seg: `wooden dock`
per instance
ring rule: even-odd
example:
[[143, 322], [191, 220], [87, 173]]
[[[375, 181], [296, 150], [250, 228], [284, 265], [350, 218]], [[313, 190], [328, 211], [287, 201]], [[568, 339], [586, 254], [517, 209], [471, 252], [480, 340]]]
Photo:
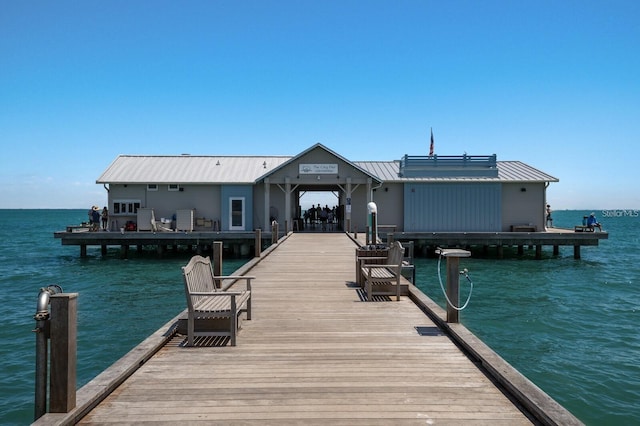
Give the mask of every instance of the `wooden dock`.
[[[496, 249], [497, 258], [502, 258], [504, 247], [518, 247], [518, 254], [523, 254], [523, 246], [536, 247], [536, 259], [542, 258], [542, 247], [552, 246], [554, 255], [558, 255], [560, 246], [571, 246], [574, 251], [574, 258], [579, 259], [581, 246], [598, 246], [600, 240], [608, 238], [608, 232], [576, 232], [572, 229], [552, 228], [536, 232], [385, 232], [391, 227], [385, 224], [378, 235], [383, 240], [390, 238], [402, 241], [413, 241], [417, 252], [424, 254], [438, 247], [460, 247], [480, 249], [485, 253], [491, 246]], [[260, 238], [263, 246], [268, 246], [274, 237], [286, 234], [281, 229], [280, 233], [262, 232], [259, 238], [256, 232], [212, 232], [208, 231], [176, 232], [70, 232], [60, 231], [54, 233], [54, 237], [61, 240], [63, 246], [79, 246], [81, 258], [87, 255], [87, 246], [101, 246], [102, 255], [107, 255], [107, 246], [120, 246], [122, 258], [128, 257], [129, 247], [134, 245], [139, 253], [146, 247], [154, 247], [160, 256], [168, 250], [175, 250], [177, 246], [196, 247], [197, 251], [203, 252], [215, 241], [222, 241], [229, 252], [235, 255], [245, 255], [255, 251], [256, 239]], [[295, 233], [324, 233], [318, 226], [306, 228]], [[359, 235], [361, 240], [365, 238], [365, 231], [350, 235]], [[343, 232], [332, 229], [326, 233], [336, 232], [343, 235]]]
[[[512, 369], [460, 325], [442, 326], [442, 312], [424, 313], [430, 303], [415, 287], [409, 286], [411, 296], [403, 296], [399, 302], [384, 297], [374, 302], [366, 302], [354, 282], [355, 243], [345, 234], [316, 234], [292, 233], [251, 267], [250, 274], [256, 276], [253, 286], [253, 320], [244, 322], [235, 348], [215, 340], [200, 340], [197, 347], [184, 347], [186, 336], [167, 334], [172, 322], [78, 392], [78, 409], [72, 414], [46, 414], [35, 424], [136, 424], [146, 422], [169, 424], [329, 424], [333, 425], [418, 424], [464, 424], [497, 425], [542, 424], [581, 424], [578, 420]], [[102, 401], [90, 392], [104, 392], [108, 384], [116, 388]], [[127, 369], [137, 370], [119, 386], [120, 378]], [[156, 352], [152, 347], [154, 340], [168, 342]], [[467, 339], [466, 343], [456, 342], [452, 334]], [[472, 347], [471, 357], [464, 347]]]

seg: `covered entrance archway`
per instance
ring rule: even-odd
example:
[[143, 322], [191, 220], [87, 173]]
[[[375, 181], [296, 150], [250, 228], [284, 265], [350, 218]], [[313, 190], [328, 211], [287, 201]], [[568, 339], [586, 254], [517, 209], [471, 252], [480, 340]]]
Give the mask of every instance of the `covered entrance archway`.
[[[334, 230], [351, 232], [354, 216], [359, 224], [366, 224], [366, 205], [372, 198], [372, 189], [381, 183], [379, 179], [320, 144], [317, 144], [278, 167], [255, 182], [264, 184], [256, 186], [262, 189], [262, 194], [256, 194], [256, 199], [262, 198], [264, 202], [263, 218], [255, 223], [263, 222], [264, 229], [270, 229], [272, 219], [277, 221], [286, 232], [293, 230], [304, 231], [304, 211], [319, 203], [324, 207], [329, 207], [334, 215]], [[308, 207], [302, 203], [300, 199], [322, 194], [331, 194], [321, 202], [319, 198]], [[315, 224], [322, 224], [317, 214]], [[274, 211], [278, 211], [278, 217], [272, 216]], [[307, 223], [311, 226], [311, 217]]]

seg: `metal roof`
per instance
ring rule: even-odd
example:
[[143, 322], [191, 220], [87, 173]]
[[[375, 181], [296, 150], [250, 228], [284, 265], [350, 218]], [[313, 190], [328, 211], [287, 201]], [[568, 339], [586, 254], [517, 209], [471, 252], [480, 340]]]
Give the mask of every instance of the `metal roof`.
[[274, 169], [290, 159], [290, 156], [193, 156], [189, 155], [169, 156], [154, 156], [120, 155], [113, 162], [97, 180], [96, 183], [118, 183], [123, 184], [146, 183], [189, 184], [234, 183], [254, 183], [256, 179]]
[[389, 182], [499, 182], [558, 182], [558, 179], [526, 164], [519, 161], [497, 161], [498, 177], [457, 177], [453, 176], [435, 177], [399, 177], [400, 160], [393, 161], [377, 161], [355, 162], [353, 163], [379, 177], [382, 181]]
[[[95, 183], [126, 184], [166, 183], [174, 184], [253, 184], [260, 178], [272, 172], [298, 156], [198, 156], [186, 155], [164, 156], [119, 155]], [[457, 177], [453, 176], [437, 177], [398, 177], [400, 160], [393, 161], [362, 161], [350, 162], [359, 168], [384, 182], [558, 182], [558, 179], [519, 161], [497, 161], [498, 177]]]
[[352, 165], [356, 168], [359, 168], [362, 173], [370, 175], [371, 178], [380, 180], [377, 175], [373, 174], [367, 170], [360, 168], [356, 163], [349, 160], [336, 153], [320, 143], [315, 144], [306, 150], [295, 156], [291, 157], [286, 161], [278, 167], [274, 168], [272, 171], [266, 172], [264, 174], [261, 178], [265, 178], [272, 173], [285, 166], [289, 163], [294, 162], [298, 159], [302, 157], [313, 150], [318, 149], [322, 149], [328, 153], [341, 160], [347, 163]]

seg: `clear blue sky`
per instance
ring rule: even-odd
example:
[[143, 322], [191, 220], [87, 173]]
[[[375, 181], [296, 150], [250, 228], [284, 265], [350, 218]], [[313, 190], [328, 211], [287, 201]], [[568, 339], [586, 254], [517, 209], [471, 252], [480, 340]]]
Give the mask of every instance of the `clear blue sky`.
[[82, 208], [106, 202], [106, 191], [94, 182], [118, 154], [295, 155], [318, 142], [351, 160], [394, 160], [406, 154], [427, 155], [430, 127], [434, 130], [436, 155], [497, 154], [499, 160], [520, 160], [561, 179], [548, 189], [548, 201], [557, 209], [640, 209], [639, 169], [640, 107], [640, 1], [426, 1], [316, 1], [6, 1], [0, 4], [0, 208]]

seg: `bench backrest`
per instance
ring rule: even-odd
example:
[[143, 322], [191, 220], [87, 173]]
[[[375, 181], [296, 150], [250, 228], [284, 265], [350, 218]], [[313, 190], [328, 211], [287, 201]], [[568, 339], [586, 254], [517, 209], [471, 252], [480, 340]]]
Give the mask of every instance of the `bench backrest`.
[[404, 258], [404, 249], [399, 241], [395, 241], [392, 245], [389, 251], [388, 255], [387, 264], [397, 266], [401, 265]]
[[213, 278], [214, 275], [209, 257], [204, 257], [197, 255], [192, 257], [188, 264], [182, 268], [188, 308], [192, 310], [194, 305], [204, 296], [192, 296], [191, 293], [210, 292], [214, 292], [218, 291]]

